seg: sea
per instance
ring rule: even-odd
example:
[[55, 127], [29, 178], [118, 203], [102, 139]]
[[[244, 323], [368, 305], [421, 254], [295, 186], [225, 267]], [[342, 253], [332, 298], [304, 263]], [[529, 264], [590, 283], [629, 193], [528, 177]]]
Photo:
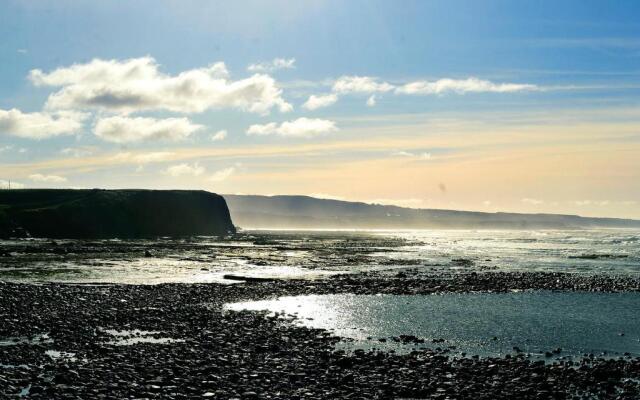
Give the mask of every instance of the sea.
[[365, 272], [394, 273], [408, 268], [417, 273], [432, 274], [441, 272], [532, 271], [562, 272], [580, 274], [640, 275], [640, 230], [612, 229], [588, 230], [415, 230], [383, 231], [288, 231], [248, 230], [232, 237], [217, 237], [165, 238], [133, 240], [64, 240], [28, 239], [0, 241], [0, 249], [9, 256], [0, 257], [0, 280], [30, 282], [151, 284], [176, 282], [191, 283], [235, 283], [224, 278], [227, 273], [254, 277], [319, 279], [329, 275]]

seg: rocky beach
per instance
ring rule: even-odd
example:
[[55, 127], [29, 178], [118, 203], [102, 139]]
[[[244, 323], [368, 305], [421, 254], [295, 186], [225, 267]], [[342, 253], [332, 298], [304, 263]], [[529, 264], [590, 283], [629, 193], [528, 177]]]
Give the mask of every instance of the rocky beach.
[[[541, 358], [515, 347], [499, 357], [464, 354], [454, 348], [446, 335], [435, 337], [408, 335], [372, 338], [374, 342], [404, 343], [406, 351], [344, 347], [350, 341], [328, 330], [301, 325], [299, 315], [226, 309], [225, 305], [241, 301], [275, 299], [285, 296], [346, 294], [363, 295], [427, 295], [453, 293], [639, 293], [640, 279], [635, 274], [570, 273], [555, 271], [522, 272], [481, 268], [478, 258], [465, 261], [453, 256], [446, 268], [425, 269], [422, 260], [400, 258], [390, 263], [391, 254], [403, 252], [411, 240], [365, 235], [323, 234], [310, 241], [293, 242], [294, 234], [249, 234], [216, 242], [208, 240], [96, 242], [88, 241], [16, 241], [3, 243], [2, 270], [4, 278], [0, 290], [0, 398], [67, 399], [104, 398], [336, 399], [455, 398], [493, 399], [530, 398], [584, 399], [603, 398], [636, 399], [640, 394], [640, 359], [634, 354], [609, 355], [589, 352], [572, 358], [551, 342]], [[292, 251], [306, 251], [306, 270], [329, 269], [331, 255], [343, 260], [334, 269], [345, 270], [351, 264], [376, 263], [369, 270], [300, 278], [240, 274], [225, 282], [194, 283], [120, 284], [101, 282], [56, 282], [54, 277], [68, 273], [70, 259], [78, 265], [120, 261], [131, 264], [137, 258], [194, 258], [205, 264], [213, 262], [203, 255], [240, 256], [257, 270], [294, 259]], [[53, 272], [26, 276], [28, 268], [17, 274], [19, 264], [46, 271], [48, 262]], [[385, 247], [387, 265], [373, 256]], [[55, 266], [65, 260], [67, 270]]]
[[[247, 283], [232, 285], [207, 284], [199, 285], [169, 284], [148, 286], [122, 285], [0, 284], [0, 314], [2, 318], [0, 354], [2, 396], [6, 398], [252, 398], [363, 398], [621, 398], [632, 399], [640, 396], [640, 359], [631, 357], [601, 358], [590, 355], [575, 361], [532, 361], [516, 351], [501, 358], [457, 357], [451, 355], [445, 344], [430, 342], [422, 349], [403, 354], [389, 352], [336, 350], [334, 346], [340, 339], [329, 332], [296, 326], [292, 323], [295, 316], [269, 316], [262, 313], [223, 311], [223, 304], [232, 301], [311, 293], [427, 293], [444, 291], [511, 290], [514, 282], [521, 282], [522, 275], [496, 274], [479, 279], [472, 274], [449, 284], [436, 280], [349, 278], [311, 284], [301, 281]], [[518, 287], [571, 290], [639, 290], [639, 280], [586, 279], [571, 284], [571, 278], [560, 274], [532, 274]], [[418, 340], [406, 336], [405, 341]]]

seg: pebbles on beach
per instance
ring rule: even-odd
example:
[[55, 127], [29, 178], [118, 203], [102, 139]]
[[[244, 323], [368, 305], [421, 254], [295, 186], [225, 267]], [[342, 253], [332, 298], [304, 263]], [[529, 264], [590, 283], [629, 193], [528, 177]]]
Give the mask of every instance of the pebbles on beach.
[[[491, 274], [460, 276], [447, 284], [442, 280], [384, 279], [373, 277], [336, 277], [310, 284], [304, 281], [258, 282], [235, 285], [104, 285], [100, 286], [51, 284], [29, 285], [6, 283], [0, 285], [0, 337], [13, 336], [34, 337], [46, 333], [51, 342], [32, 342], [0, 347], [0, 365], [11, 366], [0, 369], [0, 397], [14, 397], [27, 389], [29, 398], [234, 398], [470, 398], [637, 398], [640, 394], [640, 359], [609, 359], [586, 358], [580, 361], [532, 362], [521, 353], [499, 358], [456, 358], [433, 342], [425, 345], [432, 348], [404, 354], [357, 350], [349, 353], [333, 347], [340, 339], [325, 331], [300, 327], [282, 318], [254, 312], [222, 312], [225, 302], [307, 293], [391, 293], [482, 290], [503, 291], [514, 288], [551, 288], [597, 290], [638, 289], [633, 281], [581, 278], [577, 280], [561, 274]], [[170, 343], [140, 343], [124, 346], [113, 343], [113, 332], [127, 331], [136, 338], [136, 329], [145, 333], [137, 336], [159, 335], [176, 339]], [[419, 338], [407, 336], [395, 338], [400, 341], [421, 342]], [[74, 357], [50, 357], [51, 349]]]

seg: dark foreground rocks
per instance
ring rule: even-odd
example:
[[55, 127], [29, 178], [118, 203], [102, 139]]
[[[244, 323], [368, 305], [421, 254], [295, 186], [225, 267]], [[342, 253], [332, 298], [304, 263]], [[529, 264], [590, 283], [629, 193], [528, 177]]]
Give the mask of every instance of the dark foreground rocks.
[[[260, 282], [232, 285], [163, 285], [145, 286], [111, 285], [27, 285], [0, 283], [0, 340], [10, 339], [19, 344], [0, 346], [0, 398], [18, 398], [20, 394], [33, 399], [152, 398], [326, 399], [417, 398], [456, 399], [611, 398], [636, 399], [640, 397], [640, 360], [631, 358], [611, 360], [588, 359], [574, 363], [543, 364], [515, 355], [505, 358], [453, 358], [442, 350], [424, 350], [402, 355], [390, 353], [357, 351], [348, 353], [334, 349], [339, 339], [324, 331], [299, 327], [284, 319], [251, 312], [226, 312], [221, 308], [225, 302], [290, 294], [336, 292], [372, 293], [381, 291], [390, 293], [477, 290], [508, 290], [506, 282], [520, 287], [533, 286], [532, 281], [548, 288], [564, 289], [581, 288], [596, 290], [600, 281], [602, 290], [631, 285], [605, 279], [588, 283], [557, 276], [528, 278], [496, 275], [455, 279], [448, 283], [446, 279], [423, 281], [344, 277], [335, 280], [312, 282]], [[123, 344], [122, 340], [132, 340], [135, 344]]]

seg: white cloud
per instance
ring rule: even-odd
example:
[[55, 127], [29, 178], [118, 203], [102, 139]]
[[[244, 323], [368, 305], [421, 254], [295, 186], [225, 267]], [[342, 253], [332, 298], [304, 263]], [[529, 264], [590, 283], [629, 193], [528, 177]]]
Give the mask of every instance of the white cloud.
[[174, 165], [167, 168], [166, 173], [172, 177], [189, 176], [199, 176], [205, 173], [205, 168], [201, 166], [197, 163], [190, 165], [186, 163]]
[[228, 167], [215, 172], [210, 176], [209, 181], [215, 182], [219, 182], [227, 179], [232, 175], [235, 173], [236, 169], [235, 167]]
[[403, 157], [413, 157], [416, 155], [412, 153], [405, 151], [396, 151], [391, 153], [392, 156]]
[[308, 110], [314, 110], [332, 105], [338, 100], [338, 96], [335, 94], [327, 94], [325, 95], [311, 95], [308, 99], [303, 105], [302, 107]]
[[13, 181], [4, 180], [0, 179], [0, 189], [10, 189], [8, 188], [15, 189], [21, 189], [25, 188], [25, 185], [19, 182]]
[[417, 158], [423, 160], [430, 160], [431, 158], [431, 153], [425, 152], [417, 153], [413, 153], [405, 151], [396, 151], [391, 153], [392, 156], [400, 157], [404, 157]]
[[60, 183], [65, 182], [68, 180], [64, 177], [55, 175], [47, 175], [39, 174], [40, 173], [36, 174], [29, 175], [29, 179], [35, 182], [57, 183]]
[[344, 76], [335, 81], [333, 87], [333, 91], [339, 93], [366, 93], [387, 92], [395, 88], [394, 86], [386, 82], [378, 82], [376, 78], [364, 76]]
[[0, 153], [7, 151], [12, 149], [14, 147], [11, 145], [7, 145], [5, 146], [0, 146]]
[[279, 125], [275, 122], [261, 125], [259, 124], [251, 125], [247, 131], [247, 135], [255, 135], [259, 136], [272, 135], [277, 135], [285, 137], [291, 137], [308, 138], [326, 133], [337, 131], [338, 129], [333, 121], [321, 119], [311, 119], [302, 117], [292, 121], [288, 121], [284, 122]]
[[271, 61], [253, 64], [250, 64], [247, 69], [252, 72], [270, 72], [281, 69], [290, 69], [295, 68], [295, 58], [286, 59], [282, 58], [276, 58]]
[[376, 105], [376, 95], [374, 94], [367, 99], [366, 105], [369, 107], [372, 107]]
[[228, 136], [228, 132], [225, 130], [219, 130], [211, 136], [211, 140], [214, 141], [220, 141], [224, 140]]
[[500, 93], [507, 92], [529, 91], [539, 89], [536, 85], [527, 84], [505, 83], [497, 83], [472, 77], [471, 78], [459, 80], [446, 78], [435, 81], [417, 81], [408, 83], [396, 89], [396, 93], [403, 94], [428, 95], [435, 94], [443, 94], [448, 92], [452, 92], [462, 94], [469, 92], [496, 92]]
[[21, 49], [17, 49], [17, 52], [20, 54], [27, 54], [28, 52], [28, 50], [23, 48], [19, 48]]
[[118, 116], [103, 118], [99, 119], [95, 125], [94, 130], [95, 135], [106, 141], [117, 143], [127, 143], [154, 140], [164, 140], [177, 141], [185, 139], [193, 133], [203, 128], [203, 126], [191, 123], [187, 118], [176, 118], [158, 119], [142, 117], [133, 118]]
[[539, 205], [544, 204], [544, 201], [542, 200], [530, 198], [525, 198], [521, 199], [521, 201], [526, 204], [535, 205]]
[[202, 112], [208, 109], [231, 108], [263, 114], [267, 114], [274, 107], [283, 112], [290, 111], [293, 107], [282, 98], [282, 91], [276, 84], [275, 80], [268, 75], [256, 74], [248, 78], [234, 81], [228, 79], [229, 74], [224, 63], [219, 62], [203, 68], [184, 71], [174, 76], [164, 74], [159, 71], [157, 62], [151, 57], [123, 60], [105, 60], [97, 59], [85, 64], [76, 64], [46, 73], [37, 69], [30, 72], [30, 80], [37, 86], [48, 86], [61, 87], [60, 90], [50, 95], [46, 104], [48, 109], [98, 109], [126, 113], [149, 110], [167, 110], [176, 112], [193, 113]]
[[69, 135], [79, 132], [83, 126], [82, 122], [87, 118], [87, 114], [66, 111], [62, 111], [54, 114], [38, 112], [26, 113], [14, 108], [10, 110], [0, 110], [0, 132], [19, 137], [31, 139], [43, 139], [60, 135]]

